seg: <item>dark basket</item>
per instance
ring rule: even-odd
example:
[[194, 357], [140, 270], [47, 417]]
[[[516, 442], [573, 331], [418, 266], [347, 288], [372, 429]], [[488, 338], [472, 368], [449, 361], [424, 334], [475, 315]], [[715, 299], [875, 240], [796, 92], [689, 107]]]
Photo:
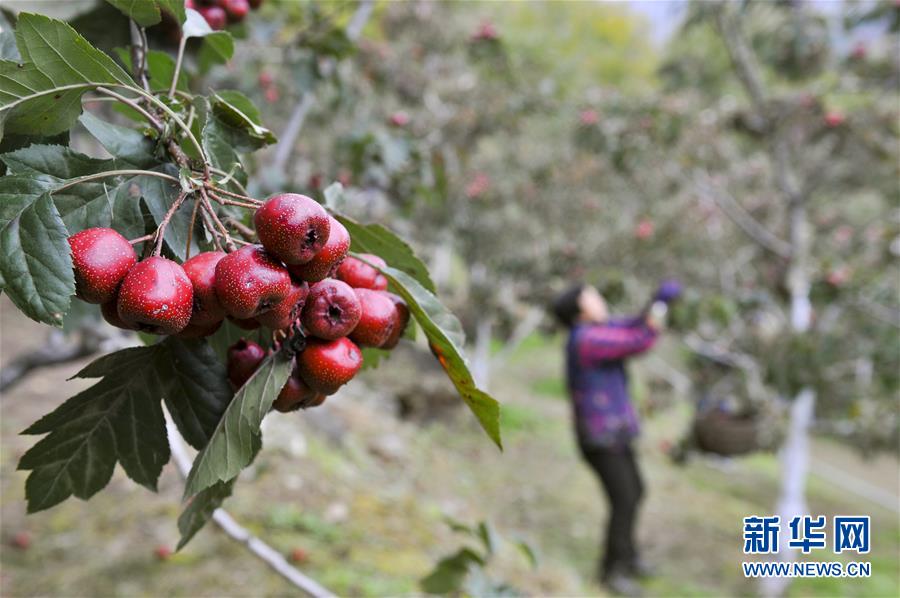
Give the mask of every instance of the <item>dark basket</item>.
[[749, 454], [762, 448], [759, 439], [760, 419], [754, 416], [748, 415], [735, 415], [718, 411], [698, 414], [694, 420], [693, 431], [697, 446], [701, 451], [726, 456], [733, 456]]

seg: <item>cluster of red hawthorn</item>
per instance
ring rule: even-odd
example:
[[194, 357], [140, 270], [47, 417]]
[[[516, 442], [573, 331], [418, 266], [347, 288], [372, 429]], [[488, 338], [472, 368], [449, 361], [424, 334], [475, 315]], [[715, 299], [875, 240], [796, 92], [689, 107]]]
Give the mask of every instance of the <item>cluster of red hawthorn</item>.
[[[388, 281], [373, 264], [383, 268], [386, 264], [380, 257], [363, 253], [360, 259], [347, 256], [352, 239], [345, 227], [312, 198], [287, 192], [270, 198], [256, 209], [254, 220], [259, 243], [200, 253], [179, 264], [160, 255], [163, 227], [154, 234], [130, 241], [112, 228], [89, 228], [69, 237], [78, 298], [101, 306], [102, 317], [115, 327], [183, 338], [201, 338], [215, 333], [226, 318], [245, 329], [270, 328], [277, 346], [288, 339], [293, 343], [300, 339], [292, 373], [273, 406], [281, 412], [318, 405], [351, 379], [362, 366], [361, 346], [391, 349], [397, 344], [410, 318], [408, 307], [401, 297], [387, 291]], [[259, 344], [242, 339], [228, 350], [228, 377], [236, 389], [242, 386], [253, 374], [267, 354]], [[132, 244], [155, 239], [153, 255], [139, 260]]]
[[262, 4], [264, 0], [185, 0], [185, 8], [197, 10], [213, 30], [223, 30], [227, 25], [243, 21], [249, 11], [258, 9]]

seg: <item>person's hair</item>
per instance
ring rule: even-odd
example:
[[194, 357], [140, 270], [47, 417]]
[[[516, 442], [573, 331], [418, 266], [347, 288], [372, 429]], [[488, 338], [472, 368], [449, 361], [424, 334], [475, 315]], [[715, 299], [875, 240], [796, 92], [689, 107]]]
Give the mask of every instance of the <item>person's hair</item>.
[[581, 308], [579, 302], [580, 296], [586, 285], [580, 282], [573, 284], [555, 298], [551, 307], [551, 311], [559, 322], [567, 328], [571, 328], [577, 321], [581, 313]]

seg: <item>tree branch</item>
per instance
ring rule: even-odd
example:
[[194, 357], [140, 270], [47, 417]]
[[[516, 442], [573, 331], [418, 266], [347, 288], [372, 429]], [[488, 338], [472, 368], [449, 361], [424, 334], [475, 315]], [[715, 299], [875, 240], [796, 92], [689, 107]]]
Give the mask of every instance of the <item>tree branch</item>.
[[701, 176], [699, 172], [695, 173], [694, 182], [697, 189], [700, 193], [711, 198], [716, 204], [738, 227], [763, 248], [785, 258], [790, 258], [792, 250], [791, 245], [771, 232], [742, 207], [731, 195], [711, 183], [708, 176]]
[[[257, 557], [295, 586], [310, 596], [317, 598], [331, 598], [335, 595], [312, 579], [304, 574], [294, 567], [276, 550], [252, 534], [245, 528], [238, 524], [230, 514], [221, 507], [214, 511], [212, 519], [230, 538], [242, 544]], [[168, 411], [164, 409], [167, 432], [171, 453], [177, 468], [182, 478], [186, 479], [191, 467], [191, 460], [182, 441], [181, 437]]]

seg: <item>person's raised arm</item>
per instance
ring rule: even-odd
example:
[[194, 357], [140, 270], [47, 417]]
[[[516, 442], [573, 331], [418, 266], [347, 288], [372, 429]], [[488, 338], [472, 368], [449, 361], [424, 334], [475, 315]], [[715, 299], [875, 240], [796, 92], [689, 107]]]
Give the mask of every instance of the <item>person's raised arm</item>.
[[636, 319], [631, 326], [611, 326], [601, 325], [589, 326], [580, 331], [577, 343], [578, 351], [581, 359], [589, 363], [617, 360], [644, 352], [653, 346], [658, 336], [658, 330], [644, 319]]

